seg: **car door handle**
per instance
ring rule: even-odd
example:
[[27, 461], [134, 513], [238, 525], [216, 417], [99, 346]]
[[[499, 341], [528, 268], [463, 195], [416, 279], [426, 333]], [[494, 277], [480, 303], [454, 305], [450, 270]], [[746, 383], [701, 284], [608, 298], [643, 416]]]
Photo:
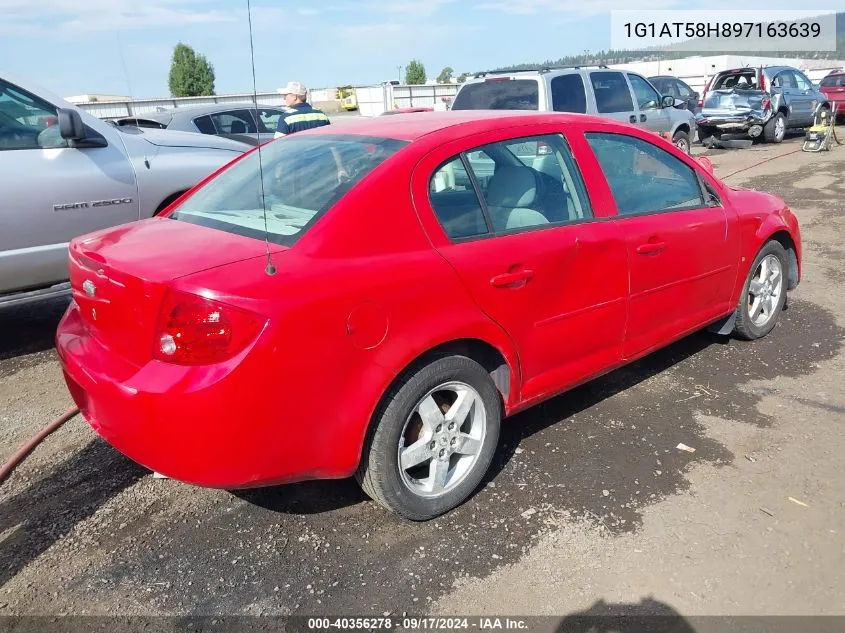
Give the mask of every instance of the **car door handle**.
[[643, 244], [637, 247], [637, 253], [643, 255], [651, 255], [659, 253], [663, 251], [666, 246], [664, 242], [658, 242], [656, 241]]
[[526, 282], [533, 278], [534, 271], [527, 269], [517, 271], [498, 275], [491, 278], [490, 282], [493, 287], [508, 287], [522, 282]]
[[635, 115], [631, 115], [629, 118], [629, 122], [632, 123], [636, 123], [636, 117]]
[[647, 117], [645, 114], [641, 114], [640, 117], [640, 122], [645, 122], [647, 121]]

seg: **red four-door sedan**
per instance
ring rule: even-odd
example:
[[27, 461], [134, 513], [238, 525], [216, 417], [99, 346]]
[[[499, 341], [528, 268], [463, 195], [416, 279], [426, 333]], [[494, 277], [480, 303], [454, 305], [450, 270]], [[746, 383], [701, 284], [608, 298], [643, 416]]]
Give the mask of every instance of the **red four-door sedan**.
[[768, 194], [725, 186], [702, 164], [646, 130], [583, 115], [470, 111], [377, 117], [341, 132], [330, 126], [280, 139], [247, 154], [194, 188], [159, 217], [83, 236], [69, 247], [73, 300], [58, 329], [57, 346], [71, 394], [93, 428], [118, 450], [156, 472], [195, 485], [226, 488], [265, 486], [308, 479], [356, 477], [370, 497], [410, 520], [432, 519], [462, 503], [479, 484], [495, 452], [502, 419], [706, 327], [752, 340], [770, 333], [801, 272], [801, 247], [797, 220], [784, 202]]

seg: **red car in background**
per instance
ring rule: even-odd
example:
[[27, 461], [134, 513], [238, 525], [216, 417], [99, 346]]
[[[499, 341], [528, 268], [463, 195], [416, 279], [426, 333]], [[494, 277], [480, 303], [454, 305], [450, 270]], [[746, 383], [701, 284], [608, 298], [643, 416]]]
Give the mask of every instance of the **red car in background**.
[[91, 426], [118, 450], [154, 471], [191, 484], [225, 488], [265, 486], [308, 479], [357, 477], [366, 493], [389, 509], [412, 520], [427, 520], [460, 505], [478, 486], [494, 457], [501, 420], [705, 327], [751, 340], [769, 334], [801, 272], [801, 244], [797, 220], [783, 201], [765, 193], [725, 186], [702, 164], [650, 132], [585, 115], [464, 111], [375, 117], [343, 132], [327, 126], [278, 140], [250, 152], [200, 184], [160, 216], [74, 239], [69, 248], [73, 299], [57, 331], [57, 347], [70, 392]]
[[837, 114], [836, 118], [840, 120], [845, 116], [845, 72], [835, 72], [829, 74], [822, 79], [819, 85], [819, 89], [830, 102], [832, 110], [835, 110]]

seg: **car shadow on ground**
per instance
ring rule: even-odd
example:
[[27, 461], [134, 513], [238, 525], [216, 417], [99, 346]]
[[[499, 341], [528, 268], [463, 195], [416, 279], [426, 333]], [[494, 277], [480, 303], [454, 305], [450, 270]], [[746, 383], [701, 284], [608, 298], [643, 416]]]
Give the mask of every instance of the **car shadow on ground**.
[[33, 477], [26, 487], [0, 503], [0, 534], [4, 534], [0, 551], [0, 588], [55, 543], [70, 533], [76, 525], [87, 519], [110, 500], [150, 472], [114, 450], [102, 440], [96, 439], [58, 465], [47, 465], [48, 474], [44, 477]]
[[70, 301], [70, 296], [34, 302], [26, 305], [0, 308], [0, 377], [16, 372], [25, 367], [40, 364], [44, 360], [42, 356], [51, 354], [54, 347], [56, 329]]
[[[518, 447], [523, 440], [579, 412], [589, 408], [666, 370], [712, 345], [729, 344], [730, 338], [703, 331], [688, 337], [645, 358], [590, 382], [508, 419], [503, 422], [498, 449], [482, 485], [478, 487], [472, 496], [478, 493], [503, 470], [514, 456]], [[237, 497], [259, 507], [278, 513], [317, 514], [354, 505], [369, 500], [353, 479], [306, 482], [275, 487], [231, 492]]]
[[608, 603], [603, 600], [598, 601], [587, 610], [570, 614], [562, 619], [556, 629], [556, 633], [695, 633], [696, 629], [689, 621], [670, 605], [650, 598], [646, 598], [637, 603]]

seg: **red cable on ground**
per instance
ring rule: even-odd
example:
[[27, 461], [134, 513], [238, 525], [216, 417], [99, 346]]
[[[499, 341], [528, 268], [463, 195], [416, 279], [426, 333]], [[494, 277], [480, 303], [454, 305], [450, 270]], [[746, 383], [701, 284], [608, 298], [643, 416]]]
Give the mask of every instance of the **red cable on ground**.
[[801, 148], [795, 150], [774, 156], [758, 162], [749, 166], [731, 173], [725, 176], [721, 177], [722, 180], [729, 178], [735, 175], [740, 173], [757, 167], [768, 162], [793, 154], [803, 151]]
[[79, 412], [79, 408], [71, 408], [58, 418], [50, 423], [40, 432], [20, 448], [0, 469], [0, 483], [4, 482], [12, 472], [36, 446], [48, 436], [59, 428], [66, 422], [76, 416]]

